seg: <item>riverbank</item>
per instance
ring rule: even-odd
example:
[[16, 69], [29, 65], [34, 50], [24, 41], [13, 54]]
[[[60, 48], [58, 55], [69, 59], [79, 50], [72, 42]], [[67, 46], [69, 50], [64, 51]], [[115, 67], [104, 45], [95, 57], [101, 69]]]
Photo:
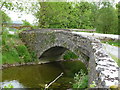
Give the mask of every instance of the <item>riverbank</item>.
[[17, 67], [15, 66], [19, 67], [18, 66], [31, 65], [35, 65], [48, 63], [50, 62], [38, 62], [40, 63], [32, 62], [28, 62], [26, 63], [20, 63], [8, 64], [3, 64], [0, 68], [1, 69], [5, 69], [11, 67]]
[[34, 62], [29, 62], [25, 63], [24, 62], [22, 63], [7, 64], [3, 64], [0, 66], [0, 70], [5, 69], [11, 67], [16, 67], [28, 65], [40, 65], [54, 62], [67, 61], [79, 61], [74, 59], [66, 60], [65, 60], [61, 59], [63, 60], [58, 60], [54, 61], [50, 62], [52, 61], [46, 61]]
[[38, 59], [35, 58], [35, 57], [34, 53], [29, 54], [31, 53], [29, 53], [27, 48], [24, 44], [19, 37], [19, 32], [17, 32], [14, 34], [13, 35], [9, 34], [9, 31], [5, 30], [4, 31], [2, 35], [2, 62], [0, 64], [7, 64], [22, 63], [32, 62]]

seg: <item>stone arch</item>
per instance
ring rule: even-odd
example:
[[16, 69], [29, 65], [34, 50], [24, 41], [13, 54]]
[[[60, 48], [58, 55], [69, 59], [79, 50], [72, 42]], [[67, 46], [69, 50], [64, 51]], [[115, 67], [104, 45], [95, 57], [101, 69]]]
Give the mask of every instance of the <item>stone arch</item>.
[[[75, 47], [71, 48], [65, 47], [61, 45], [59, 46], [53, 45], [53, 46], [44, 50], [39, 57], [39, 59], [52, 61], [61, 60], [62, 58], [62, 56], [66, 50], [72, 51], [74, 53], [78, 56], [78, 60], [79, 60], [85, 64], [86, 66], [87, 68], [88, 66], [89, 60], [88, 59], [90, 58], [78, 50], [76, 49], [79, 49]], [[78, 53], [78, 51], [79, 51], [79, 52]]]
[[44, 50], [44, 51], [39, 58], [39, 59], [43, 59], [52, 61], [59, 60], [59, 57], [68, 49], [60, 46], [55, 46], [50, 48], [46, 50]]
[[[47, 50], [48, 50], [52, 47], [53, 47], [57, 46], [66, 48], [72, 51], [78, 55], [78, 54], [83, 55], [82, 58], [85, 55], [89, 57], [90, 58], [88, 67], [89, 69], [89, 85], [92, 84], [93, 80], [96, 83], [97, 87], [102, 88], [107, 88], [112, 85], [118, 85], [118, 81], [120, 81], [120, 78], [116, 75], [118, 75], [119, 68], [115, 61], [106, 53], [102, 45], [99, 40], [96, 39], [91, 37], [86, 37], [82, 35], [75, 34], [68, 31], [63, 30], [59, 30], [53, 29], [55, 30], [43, 29], [45, 30], [42, 29], [38, 30], [32, 30], [24, 31], [19, 35], [23, 38], [22, 39], [26, 44], [26, 45], [30, 50], [35, 52], [38, 58]], [[110, 73], [105, 73], [105, 72], [109, 72]], [[85, 60], [82, 61], [85, 62]]]

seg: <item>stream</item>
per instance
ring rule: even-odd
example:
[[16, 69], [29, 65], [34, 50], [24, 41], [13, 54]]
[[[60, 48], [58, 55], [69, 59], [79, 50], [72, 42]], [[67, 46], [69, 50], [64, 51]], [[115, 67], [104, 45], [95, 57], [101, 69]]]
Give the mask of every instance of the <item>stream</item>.
[[10, 84], [14, 86], [14, 88], [44, 88], [45, 86], [45, 84], [49, 84], [51, 82], [58, 76], [63, 72], [63, 76], [62, 76], [54, 83], [49, 87], [52, 88], [59, 88], [61, 89], [72, 88], [72, 84], [74, 81], [74, 77], [75, 73], [78, 73], [82, 68], [87, 74], [87, 70], [84, 64], [80, 61], [76, 60], [77, 61], [65, 61], [53, 62], [45, 64], [37, 65], [30, 65], [14, 67], [7, 68], [2, 70], [2, 82], [0, 82], [2, 88], [3, 87], [8, 86]]

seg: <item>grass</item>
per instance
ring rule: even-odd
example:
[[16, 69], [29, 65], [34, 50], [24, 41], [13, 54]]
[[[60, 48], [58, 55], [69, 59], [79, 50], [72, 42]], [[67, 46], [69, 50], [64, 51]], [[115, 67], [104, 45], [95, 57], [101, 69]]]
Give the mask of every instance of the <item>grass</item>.
[[[26, 49], [25, 45], [20, 45], [16, 46], [17, 53], [19, 54], [19, 58], [25, 62], [30, 62], [31, 61], [31, 57], [28, 51], [27, 52], [27, 47]], [[21, 60], [21, 62], [22, 62], [22, 61]]]
[[100, 41], [103, 43], [107, 43], [114, 46], [120, 47], [120, 40], [112, 41], [114, 40], [102, 41], [104, 40]]
[[26, 47], [22, 42], [19, 37], [18, 33], [14, 34], [15, 35], [10, 35], [7, 30], [4, 30], [3, 34], [2, 35], [2, 62], [0, 64], [7, 64], [5, 63], [9, 64], [18, 63], [24, 62], [28, 62], [33, 61], [33, 57], [32, 56], [28, 51]]
[[[115, 41], [109, 40], [107, 41], [102, 41], [102, 43], [107, 43], [111, 45], [113, 45], [119, 47], [120, 47], [120, 40]], [[109, 53], [109, 54], [112, 58], [118, 65], [120, 68], [120, 59], [113, 55]]]
[[[112, 40], [104, 41], [103, 40], [100, 42], [105, 43], [115, 46], [120, 47], [120, 40], [116, 40], [114, 41]], [[120, 68], [120, 59], [115, 56], [111, 54], [109, 55], [113, 58], [112, 59], [116, 60], [115, 61], [118, 65]]]
[[111, 54], [109, 55], [113, 58], [112, 59], [116, 60], [115, 61], [118, 65], [120, 68], [120, 59], [115, 56]]

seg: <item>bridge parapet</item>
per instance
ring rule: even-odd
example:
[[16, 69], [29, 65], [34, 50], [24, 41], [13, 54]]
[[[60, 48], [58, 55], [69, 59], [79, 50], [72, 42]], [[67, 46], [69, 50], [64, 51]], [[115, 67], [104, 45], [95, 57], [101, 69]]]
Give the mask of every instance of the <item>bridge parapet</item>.
[[[67, 50], [70, 50], [79, 55], [79, 60], [80, 60], [88, 67], [89, 75], [89, 85], [92, 84], [93, 80], [96, 84], [98, 89], [99, 88], [107, 88], [112, 85], [118, 85], [119, 77], [118, 79], [118, 74], [119, 68], [115, 61], [107, 54], [103, 48], [103, 47], [99, 40], [96, 39], [91, 37], [75, 34], [72, 33], [68, 30], [64, 30], [58, 29], [60, 30], [52, 29], [41, 29], [39, 30], [30, 30], [21, 32], [20, 35], [21, 36], [23, 41], [30, 50], [35, 52], [38, 58], [42, 58], [46, 59], [47, 58], [52, 61], [60, 59], [61, 55]], [[87, 59], [89, 56], [89, 62]]]

